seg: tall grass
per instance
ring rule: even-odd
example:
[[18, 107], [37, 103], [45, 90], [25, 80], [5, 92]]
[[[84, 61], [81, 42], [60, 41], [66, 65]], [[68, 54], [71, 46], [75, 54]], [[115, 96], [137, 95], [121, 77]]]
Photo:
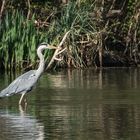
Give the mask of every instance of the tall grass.
[[[57, 63], [56, 67], [59, 65], [79, 67], [93, 66], [93, 63], [96, 63], [94, 59], [98, 59], [97, 64], [99, 60], [101, 65], [102, 57], [99, 57], [112, 50], [118, 55], [120, 55], [120, 52], [118, 53], [113, 50], [111, 45], [114, 41], [117, 46], [117, 42], [122, 44], [123, 48], [121, 55], [126, 55], [127, 57], [129, 52], [131, 60], [135, 56], [135, 62], [137, 62], [139, 58], [139, 20], [139, 14], [137, 6], [132, 6], [132, 7], [128, 5], [128, 9], [126, 9], [127, 2], [123, 2], [121, 10], [123, 5], [128, 12], [128, 18], [121, 19], [123, 18], [120, 15], [116, 16], [108, 17], [110, 9], [113, 13], [113, 11], [111, 7], [115, 7], [115, 3], [109, 4], [104, 3], [93, 0], [72, 0], [65, 4], [59, 5], [59, 3], [52, 5], [53, 2], [46, 3], [44, 2], [40, 2], [41, 4], [37, 9], [38, 4], [32, 3], [30, 16], [33, 15], [31, 19], [28, 21], [25, 15], [28, 13], [28, 8], [21, 9], [19, 5], [20, 11], [14, 10], [8, 13], [4, 12], [3, 17], [1, 22], [0, 20], [0, 67], [7, 69], [15, 67], [16, 68], [22, 68], [26, 64], [33, 64], [32, 65], [36, 63], [36, 47], [39, 43], [44, 41], [57, 46], [60, 42], [66, 32], [70, 30], [70, 33], [62, 46], [68, 49], [59, 56], [63, 59], [63, 63]], [[53, 54], [53, 52], [48, 51], [44, 54], [49, 59]], [[39, 24], [36, 28], [34, 22], [35, 18], [39, 20]], [[11, 4], [15, 5], [14, 0]], [[19, 9], [16, 6], [13, 9]], [[43, 26], [44, 22], [47, 26]], [[7, 11], [12, 9], [12, 8], [7, 9]], [[126, 14], [120, 13], [124, 16]], [[118, 46], [116, 50], [120, 48]], [[137, 4], [137, 2], [134, 3]]]
[[[95, 5], [90, 5], [83, 2], [80, 6], [78, 2], [70, 2], [66, 5], [60, 10], [55, 13], [51, 18], [49, 26], [40, 32], [40, 28], [35, 27], [34, 20], [35, 22], [34, 16], [29, 20], [27, 20], [23, 13], [16, 10], [11, 13], [5, 13], [4, 19], [2, 21], [0, 27], [0, 33], [1, 31], [0, 38], [0, 66], [6, 69], [13, 68], [22, 68], [24, 64], [36, 64], [36, 46], [41, 42], [46, 42], [50, 43], [54, 45], [58, 45], [63, 36], [66, 32], [70, 30], [70, 34], [65, 42], [64, 47], [67, 47], [67, 50], [63, 56], [63, 64], [67, 66], [82, 67], [86, 66], [85, 60], [87, 55], [92, 62], [92, 55], [96, 49], [91, 45], [87, 45], [93, 43], [96, 39], [95, 34], [97, 31], [95, 23], [89, 13], [93, 11]], [[52, 55], [52, 52], [47, 52], [46, 55], [48, 57]], [[56, 63], [59, 65], [60, 63]]]
[[36, 60], [36, 45], [45, 40], [45, 34], [41, 33], [35, 28], [34, 22], [34, 18], [33, 16], [31, 20], [27, 20], [23, 13], [18, 11], [14, 11], [11, 13], [6, 13], [3, 20], [2, 21], [0, 27], [0, 33], [1, 31], [0, 38], [0, 64], [1, 68], [7, 69], [14, 68], [22, 68], [24, 64], [28, 64], [30, 63], [34, 64]]
[[[86, 65], [85, 61], [84, 60], [84, 52], [86, 45], [91, 43], [91, 45], [95, 38], [95, 34], [97, 31], [95, 23], [90, 15], [94, 8], [94, 5], [91, 4], [91, 5], [85, 3], [80, 5], [79, 6], [77, 2], [69, 2], [68, 4], [64, 6], [60, 12], [56, 14], [56, 16], [53, 21], [48, 31], [48, 36], [52, 39], [54, 39], [52, 41], [57, 44], [63, 36], [65, 32], [70, 30], [70, 34], [65, 43], [64, 46], [67, 47], [67, 52], [66, 52], [64, 60], [66, 65], [77, 67], [85, 67]], [[93, 55], [94, 50], [93, 46], [90, 46], [90, 51], [86, 53], [91, 56]], [[84, 45], [83, 42], [86, 42]], [[91, 53], [90, 55], [89, 52]], [[55, 40], [54, 38], [55, 36]]]

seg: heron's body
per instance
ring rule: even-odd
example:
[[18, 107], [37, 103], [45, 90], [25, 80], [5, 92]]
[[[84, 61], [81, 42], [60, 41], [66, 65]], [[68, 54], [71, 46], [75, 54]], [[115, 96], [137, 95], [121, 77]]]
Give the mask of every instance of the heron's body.
[[19, 104], [21, 104], [23, 97], [25, 94], [26, 93], [32, 90], [32, 89], [43, 72], [44, 71], [44, 67], [45, 63], [44, 60], [44, 56], [42, 54], [42, 50], [49, 48], [49, 49], [53, 49], [55, 48], [50, 48], [45, 44], [41, 44], [37, 50], [38, 58], [39, 56], [40, 60], [39, 66], [37, 70], [31, 70], [25, 73], [14, 80], [7, 88], [3, 89], [0, 93], [0, 97], [10, 96], [16, 94], [22, 94], [21, 98], [20, 99]]
[[13, 95], [14, 94], [18, 94], [16, 93], [23, 94], [21, 93], [26, 92], [31, 91], [34, 85], [37, 81], [37, 78], [35, 72], [36, 74], [36, 70], [32, 70], [30, 71], [29, 71], [20, 76], [11, 83], [8, 87], [1, 91], [0, 96], [0, 97], [9, 96]]

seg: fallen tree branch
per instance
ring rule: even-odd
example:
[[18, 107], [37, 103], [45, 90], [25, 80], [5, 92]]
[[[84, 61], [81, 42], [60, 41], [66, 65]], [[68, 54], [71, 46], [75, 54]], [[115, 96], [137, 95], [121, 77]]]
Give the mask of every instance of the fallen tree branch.
[[55, 60], [60, 61], [62, 60], [58, 58], [57, 59], [57, 55], [58, 55], [65, 51], [66, 49], [67, 48], [62, 49], [62, 46], [64, 42], [66, 39], [66, 38], [70, 31], [66, 32], [66, 33], [63, 38], [59, 45], [58, 44], [58, 48], [57, 46], [53, 56], [50, 61], [46, 69], [46, 70], [49, 69], [52, 64]]

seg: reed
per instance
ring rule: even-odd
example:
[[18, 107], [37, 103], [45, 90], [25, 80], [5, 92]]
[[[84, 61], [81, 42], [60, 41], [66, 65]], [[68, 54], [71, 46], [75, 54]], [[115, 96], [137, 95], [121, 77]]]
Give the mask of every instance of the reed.
[[[120, 57], [128, 57], [136, 63], [139, 61], [139, 32], [140, 28], [139, 23], [139, 10], [137, 5], [139, 1], [135, 1], [132, 6], [132, 1], [126, 2], [125, 0], [122, 4], [118, 4], [115, 2], [108, 4], [104, 1], [88, 0], [72, 0], [65, 3], [57, 2], [57, 4], [52, 1], [37, 2], [26, 3], [21, 1], [17, 6], [17, 2], [12, 0], [9, 4], [9, 6], [5, 6], [7, 10], [2, 11], [0, 25], [0, 67], [7, 69], [15, 67], [21, 69], [24, 65], [28, 65], [27, 66], [36, 64], [36, 46], [41, 42], [47, 42], [56, 46], [58, 45], [66, 32], [70, 30], [70, 33], [62, 47], [66, 48], [68, 49], [59, 56], [63, 61], [56, 63], [55, 67], [59, 66], [76, 67], [85, 67], [90, 66], [97, 65], [95, 61], [99, 61], [99, 66], [102, 66], [103, 57], [102, 56], [110, 53], [110, 57], [112, 55], [112, 51], [116, 56], [120, 54]], [[50, 51], [45, 52], [46, 60], [50, 59], [53, 54], [54, 53]], [[122, 10], [115, 10], [111, 7], [117, 7], [117, 5], [121, 7]], [[122, 50], [118, 52], [119, 48], [117, 44], [121, 44]], [[35, 28], [35, 19], [38, 19], [38, 23]], [[118, 47], [113, 51], [113, 45]], [[24, 10], [20, 8], [23, 7], [23, 2], [25, 6]]]
[[15, 68], [19, 68], [19, 69], [23, 68], [23, 65], [30, 64], [34, 64], [36, 61], [36, 45], [45, 40], [45, 35], [35, 28], [34, 19], [34, 15], [31, 20], [27, 20], [23, 13], [15, 10], [11, 13], [6, 13], [4, 18], [1, 23], [0, 30], [1, 34], [0, 35], [0, 64], [1, 68], [8, 69]]
[[[89, 13], [91, 13], [93, 10], [94, 6], [92, 3], [91, 5], [83, 4], [79, 5], [79, 3], [75, 2], [69, 2], [68, 4], [63, 7], [59, 13], [57, 13], [57, 16], [55, 16], [51, 25], [48, 30], [47, 34], [52, 40], [53, 44], [60, 42], [60, 40], [64, 35], [65, 32], [70, 31], [70, 35], [69, 36], [65, 42], [64, 47], [67, 47], [67, 51], [65, 53], [63, 57], [63, 65], [65, 65], [69, 67], [73, 66], [76, 67], [86, 67], [87, 65], [85, 62], [84, 58], [85, 52], [86, 45], [87, 45], [93, 42], [96, 35], [95, 35], [97, 31], [95, 23], [92, 19]], [[90, 46], [90, 52], [94, 52], [94, 48], [95, 49], [91, 44]], [[88, 52], [88, 56], [89, 55], [92, 60], [91, 56], [94, 54], [90, 54]], [[61, 63], [57, 63], [58, 65]]]
[[[87, 55], [91, 62], [93, 58], [92, 56], [97, 47], [94, 48], [93, 46], [87, 44], [93, 44], [94, 41], [97, 40], [96, 36], [97, 28], [94, 21], [90, 15], [95, 7], [94, 3], [88, 4], [84, 1], [79, 2], [75, 1], [76, 2], [68, 2], [68, 4], [64, 6], [52, 15], [49, 26], [46, 28], [41, 29], [40, 27], [35, 27], [34, 20], [35, 22], [34, 13], [30, 21], [24, 15], [22, 10], [22, 12], [18, 10], [13, 10], [12, 12], [6, 13], [4, 18], [1, 23], [1, 27], [0, 29], [2, 34], [0, 36], [1, 41], [0, 44], [0, 66], [6, 69], [15, 68], [21, 68], [25, 65], [29, 66], [30, 64], [32, 65], [36, 64], [36, 47], [39, 43], [44, 41], [57, 46], [65, 33], [70, 30], [70, 34], [63, 46], [68, 48], [62, 56], [63, 62], [57, 63], [55, 67], [60, 66], [58, 65], [70, 67], [72, 66], [77, 67], [86, 67], [88, 62], [85, 62]], [[50, 59], [53, 53], [49, 51], [45, 52], [46, 59]]]

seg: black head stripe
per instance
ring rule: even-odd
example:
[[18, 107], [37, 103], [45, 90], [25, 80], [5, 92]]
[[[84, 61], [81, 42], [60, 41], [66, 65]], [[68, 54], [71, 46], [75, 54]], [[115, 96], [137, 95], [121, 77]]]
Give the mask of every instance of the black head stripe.
[[44, 42], [40, 44], [39, 44], [37, 48], [38, 48], [42, 45], [44, 45], [48, 46], [48, 44]]
[[47, 47], [48, 44], [44, 42], [42, 43], [38, 46], [42, 45], [46, 45]]

